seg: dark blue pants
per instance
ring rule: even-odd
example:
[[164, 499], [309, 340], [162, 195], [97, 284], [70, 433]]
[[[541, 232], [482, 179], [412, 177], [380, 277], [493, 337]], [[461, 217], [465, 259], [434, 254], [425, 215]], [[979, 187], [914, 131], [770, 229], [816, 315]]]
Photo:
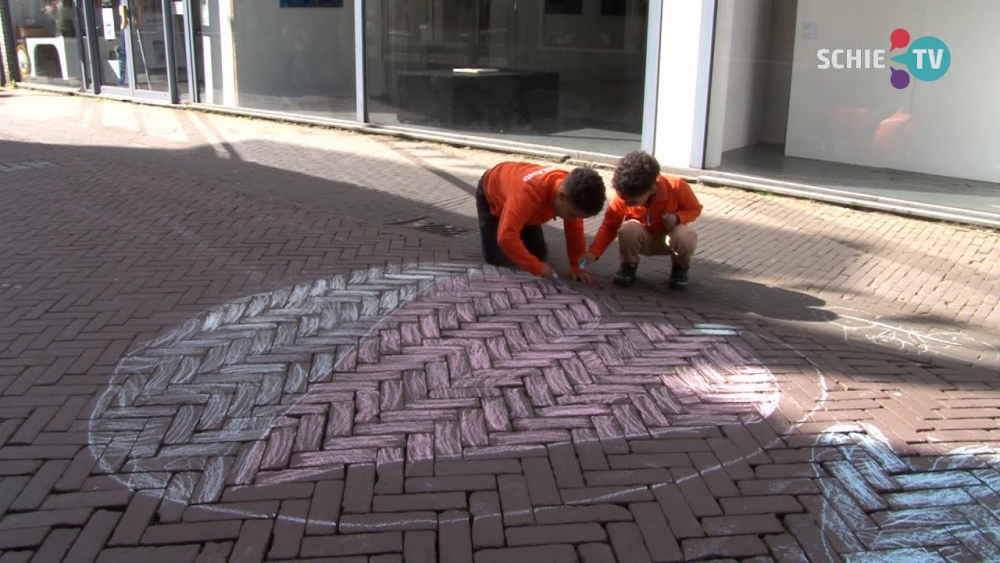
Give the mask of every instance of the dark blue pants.
[[[512, 262], [499, 246], [497, 237], [498, 233], [499, 218], [492, 214], [489, 203], [485, 195], [483, 183], [484, 179], [480, 178], [476, 192], [476, 201], [482, 252], [485, 262], [489, 264], [500, 266], [513, 266]], [[544, 261], [548, 252], [543, 230], [541, 225], [526, 225], [521, 232], [521, 238], [529, 252], [540, 260]]]

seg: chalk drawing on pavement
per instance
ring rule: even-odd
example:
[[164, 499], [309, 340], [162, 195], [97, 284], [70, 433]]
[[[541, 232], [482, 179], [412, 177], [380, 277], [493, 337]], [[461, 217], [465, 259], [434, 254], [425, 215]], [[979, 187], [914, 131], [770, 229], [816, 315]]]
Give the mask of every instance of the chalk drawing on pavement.
[[997, 471], [1000, 460], [996, 450], [985, 445], [953, 449], [927, 463], [927, 458], [901, 458], [889, 439], [874, 425], [864, 422], [834, 425], [818, 436], [816, 446], [835, 448], [841, 455], [816, 460], [828, 476], [816, 479], [823, 496], [820, 514], [820, 526], [831, 542], [839, 542], [844, 561], [871, 561], [875, 551], [887, 560], [944, 561], [942, 555], [928, 546], [959, 549], [988, 561], [1000, 561], [1000, 475]]
[[849, 308], [829, 306], [829, 310], [837, 313], [838, 318], [830, 322], [840, 327], [846, 341], [853, 337], [862, 340], [900, 352], [914, 353], [920, 355], [959, 358], [958, 351], [975, 350], [979, 352], [983, 361], [1000, 364], [1000, 350], [993, 344], [979, 340], [966, 332], [954, 329], [929, 327], [921, 330], [903, 327], [895, 323], [882, 321], [880, 316], [867, 316], [864, 312]]
[[621, 318], [564, 286], [512, 272], [447, 263], [361, 271], [240, 299], [215, 308], [158, 337], [120, 362], [89, 419], [91, 451], [97, 459], [97, 470], [133, 489], [163, 489], [166, 501], [211, 510], [226, 488], [267, 485], [342, 476], [344, 465], [373, 464], [382, 480], [435, 460], [516, 457], [553, 444], [570, 442], [579, 447], [598, 442], [628, 452], [628, 441], [655, 437], [684, 427], [735, 424], [765, 419], [777, 406], [779, 395], [775, 378], [760, 361], [732, 342], [736, 330], [718, 327], [678, 328], [665, 318]]

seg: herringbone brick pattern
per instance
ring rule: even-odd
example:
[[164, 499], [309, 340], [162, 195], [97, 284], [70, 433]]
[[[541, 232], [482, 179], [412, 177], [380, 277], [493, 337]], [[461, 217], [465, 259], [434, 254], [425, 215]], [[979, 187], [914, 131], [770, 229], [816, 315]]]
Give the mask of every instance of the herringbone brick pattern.
[[[329, 143], [333, 133], [310, 131], [269, 156], [260, 151], [276, 144], [230, 144], [237, 139], [288, 136], [288, 127], [217, 118], [189, 121], [179, 112], [76, 100], [53, 104], [45, 116], [20, 116], [3, 100], [0, 107], [14, 121], [42, 126], [0, 131], [0, 283], [0, 561], [575, 561], [991, 561], [1000, 549], [997, 364], [979, 369], [899, 348], [860, 348], [806, 324], [790, 325], [703, 298], [564, 285], [478, 265], [474, 244], [350, 220], [331, 208], [339, 200], [348, 216], [383, 209], [393, 220], [427, 213], [435, 191], [457, 216], [468, 196], [443, 176], [419, 167], [386, 144], [353, 135], [326, 153], [302, 152]], [[401, 177], [406, 197], [386, 199]], [[768, 261], [750, 245], [741, 259]], [[211, 140], [202, 148], [190, 146], [195, 134]], [[321, 179], [331, 169], [351, 178]], [[757, 211], [781, 216], [759, 201]]]

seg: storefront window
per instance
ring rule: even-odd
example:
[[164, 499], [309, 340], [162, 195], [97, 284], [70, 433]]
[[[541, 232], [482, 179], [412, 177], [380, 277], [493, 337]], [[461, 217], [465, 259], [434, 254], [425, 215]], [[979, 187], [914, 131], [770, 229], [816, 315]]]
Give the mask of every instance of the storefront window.
[[617, 156], [640, 146], [645, 71], [648, 2], [636, 0], [371, 0], [366, 7], [367, 40], [366, 83], [371, 122], [383, 125], [413, 127]]
[[78, 35], [79, 28], [73, 0], [8, 0], [20, 81], [79, 87], [83, 85], [82, 44]]
[[752, 176], [873, 196], [966, 209], [991, 209], [1000, 195], [1000, 136], [996, 134], [1000, 107], [995, 101], [1000, 82], [988, 69], [1000, 67], [1000, 42], [991, 31], [993, 22], [1000, 21], [1000, 2], [932, 2], [845, 0], [720, 0], [718, 4], [705, 167], [723, 175]]
[[200, 8], [196, 28], [196, 57], [199, 62], [200, 101], [204, 103], [273, 111], [299, 115], [356, 120], [354, 20], [354, 0], [199, 0], [194, 3]]

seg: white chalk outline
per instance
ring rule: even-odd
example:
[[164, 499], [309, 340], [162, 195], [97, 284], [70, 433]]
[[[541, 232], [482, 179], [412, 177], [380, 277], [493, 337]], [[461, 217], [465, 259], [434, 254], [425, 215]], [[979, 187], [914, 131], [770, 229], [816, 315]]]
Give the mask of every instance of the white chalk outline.
[[[428, 291], [457, 276], [474, 276], [503, 274], [516, 280], [518, 275], [505, 269], [483, 268], [467, 265], [445, 263], [422, 266], [416, 265], [404, 267], [372, 268], [345, 276], [335, 276], [329, 279], [284, 288], [227, 302], [191, 319], [145, 344], [117, 365], [112, 379], [119, 375], [121, 366], [130, 358], [139, 357], [153, 347], [176, 341], [197, 330], [198, 324], [203, 329], [215, 329], [227, 314], [234, 314], [234, 308], [249, 306], [256, 300], [271, 299], [275, 293], [282, 292], [296, 293], [301, 296], [318, 295], [328, 287], [342, 287], [348, 292], [347, 286], [354, 282], [363, 282], [380, 275], [399, 275], [410, 279], [410, 285], [418, 285], [420, 280], [431, 280], [429, 286], [414, 292], [407, 298], [399, 300], [395, 308], [374, 321], [367, 331], [368, 335], [374, 333], [398, 311]], [[165, 488], [153, 487], [154, 483], [148, 483], [150, 489], [163, 490], [162, 501], [179, 503], [185, 506], [197, 506], [207, 511], [220, 510], [227, 514], [235, 514], [230, 507], [213, 508], [214, 504], [190, 504], [183, 497], [189, 497], [188, 491], [182, 492], [183, 498], [176, 499], [169, 496], [174, 482], [173, 478]], [[780, 392], [772, 374], [763, 365], [759, 365], [770, 377], [774, 387], [766, 404], [759, 404], [757, 409], [767, 411], [753, 417], [762, 421], [776, 408]], [[694, 330], [710, 336], [734, 336], [741, 330], [734, 327], [721, 327], [705, 326]], [[130, 474], [129, 483], [125, 482], [119, 472], [111, 472], [101, 456], [97, 456], [98, 464], [103, 472], [120, 482], [129, 489], [136, 490], [134, 474]], [[101, 395], [97, 405], [107, 402], [109, 406], [123, 386], [110, 385]], [[574, 291], [564, 282], [551, 282], [563, 293], [576, 294], [584, 304], [588, 298]], [[662, 314], [634, 314], [614, 311], [611, 307], [613, 314], [645, 317], [664, 318]], [[262, 431], [258, 441], [266, 437], [273, 427], [273, 422], [281, 416], [276, 414], [267, 429]], [[609, 495], [608, 501], [632, 490], [641, 490], [646, 487], [636, 487]], [[300, 523], [306, 520], [293, 518], [279, 514], [272, 517], [289, 519]], [[700, 472], [726, 468], [727, 464], [721, 463], [716, 467], [707, 468]], [[311, 523], [336, 526], [337, 522], [322, 522], [311, 519]], [[429, 275], [428, 271], [437, 271], [437, 275]], [[245, 513], [244, 517], [261, 517]], [[719, 425], [706, 420], [706, 425]], [[570, 444], [576, 445], [581, 443], [571, 440]], [[512, 515], [516, 514], [509, 511], [503, 514]], [[534, 281], [533, 277], [522, 278]], [[92, 423], [99, 419], [91, 418]], [[289, 404], [288, 410], [295, 405]]]

